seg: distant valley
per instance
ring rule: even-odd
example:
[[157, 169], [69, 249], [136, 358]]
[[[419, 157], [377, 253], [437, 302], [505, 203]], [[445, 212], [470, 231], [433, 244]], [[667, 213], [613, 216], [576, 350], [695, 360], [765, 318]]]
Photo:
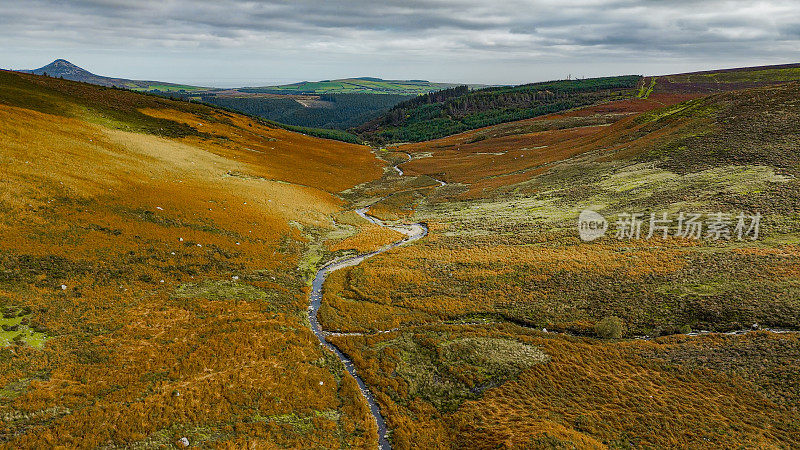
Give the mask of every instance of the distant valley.
[[[476, 89], [460, 86], [422, 95], [340, 93], [306, 94], [244, 93], [242, 99], [271, 99], [329, 112], [362, 98], [409, 98], [352, 131], [299, 129], [182, 98], [181, 91], [163, 96], [27, 73], [0, 71], [0, 231], [0, 279], [3, 448], [99, 447], [350, 448], [669, 448], [682, 441], [690, 448], [800, 448], [796, 413], [800, 400], [800, 252], [799, 65], [783, 65], [660, 76], [627, 75]], [[587, 243], [576, 222], [587, 209], [607, 220], [609, 233]], [[379, 143], [372, 148], [294, 133], [286, 129]], [[704, 233], [686, 234], [684, 213], [701, 218]], [[237, 98], [235, 92], [218, 90], [218, 99]], [[635, 214], [641, 228], [625, 233]], [[715, 238], [715, 222], [729, 233]], [[660, 222], [667, 232], [648, 236]], [[72, 76], [90, 76], [66, 65]]]
[[[58, 59], [38, 69], [18, 71], [104, 86], [133, 90], [186, 100], [212, 104], [291, 126], [343, 130], [355, 127], [371, 120], [386, 112], [396, 104], [419, 95], [459, 86], [455, 83], [439, 83], [422, 80], [387, 80], [371, 77], [359, 77], [334, 80], [306, 81], [284, 85], [223, 89], [165, 82], [109, 77], [95, 74], [64, 59]], [[327, 137], [332, 137], [349, 141], [357, 141], [356, 137], [352, 135], [326, 133]], [[484, 85], [469, 85], [473, 88], [480, 88]]]
[[542, 116], [602, 102], [636, 98], [646, 99], [653, 93], [697, 95], [770, 85], [800, 80], [800, 64], [761, 66], [656, 76], [628, 75], [609, 77], [559, 80], [532, 83], [515, 86], [492, 86], [473, 84], [440, 83], [423, 80], [387, 80], [371, 77], [361, 77], [316, 81], [305, 81], [284, 85], [223, 89], [162, 82], [109, 77], [94, 74], [63, 59], [58, 59], [38, 69], [18, 71], [116, 88], [132, 90], [176, 99], [213, 105], [265, 119], [274, 125], [311, 135], [354, 143], [369, 142], [375, 145], [431, 140], [484, 127]]

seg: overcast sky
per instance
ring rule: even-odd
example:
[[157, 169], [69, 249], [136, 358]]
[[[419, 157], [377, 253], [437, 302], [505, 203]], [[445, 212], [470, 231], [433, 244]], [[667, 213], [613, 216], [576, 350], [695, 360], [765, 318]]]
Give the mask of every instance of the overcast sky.
[[742, 1], [702, 0], [511, 0], [495, 2], [483, 0], [399, 1], [122, 0], [0, 0], [0, 68], [37, 68], [61, 57], [100, 75], [229, 87], [357, 76], [498, 84], [538, 81], [575, 76], [672, 73], [696, 70], [800, 61], [800, 3], [794, 0]]

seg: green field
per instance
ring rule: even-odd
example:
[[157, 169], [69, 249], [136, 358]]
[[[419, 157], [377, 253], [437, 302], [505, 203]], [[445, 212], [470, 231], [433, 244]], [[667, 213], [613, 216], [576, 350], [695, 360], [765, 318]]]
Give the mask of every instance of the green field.
[[167, 84], [149, 84], [143, 85], [132, 83], [125, 86], [127, 88], [135, 91], [152, 92], [200, 92], [209, 91], [209, 88], [189, 85], [173, 84], [165, 83]]
[[35, 348], [41, 348], [44, 344], [46, 337], [44, 333], [36, 330], [37, 326], [31, 326], [30, 320], [31, 316], [31, 311], [23, 308], [5, 307], [2, 316], [0, 316], [0, 346], [5, 347], [14, 344], [26, 344]]
[[376, 78], [363, 77], [361, 78], [351, 78], [335, 80], [326, 80], [314, 82], [305, 81], [286, 85], [246, 88], [238, 89], [242, 92], [284, 94], [322, 94], [345, 93], [364, 93], [418, 95], [453, 87], [458, 85], [451, 83], [437, 83], [421, 80], [384, 80]]

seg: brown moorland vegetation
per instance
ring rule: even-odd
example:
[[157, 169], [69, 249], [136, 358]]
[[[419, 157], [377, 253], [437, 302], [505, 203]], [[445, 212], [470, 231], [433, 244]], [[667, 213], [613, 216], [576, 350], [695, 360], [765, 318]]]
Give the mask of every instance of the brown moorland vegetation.
[[[470, 448], [789, 447], [798, 446], [797, 333], [684, 334], [696, 330], [728, 331], [764, 327], [800, 329], [800, 261], [797, 253], [800, 151], [796, 141], [800, 84], [789, 83], [706, 96], [665, 94], [651, 93], [648, 98], [586, 108], [565, 114], [499, 125], [438, 140], [392, 148], [412, 155], [413, 160], [400, 166], [407, 174], [442, 179], [450, 183], [442, 188], [414, 190], [411, 219], [427, 223], [431, 232], [425, 240], [386, 253], [335, 274], [327, 286], [320, 318], [327, 329], [367, 334], [331, 337], [351, 357], [386, 412], [396, 448]], [[579, 213], [585, 207], [602, 213], [612, 225], [620, 213], [681, 212], [762, 214], [761, 233], [757, 240], [616, 239], [613, 232], [593, 243], [581, 242], [574, 227]], [[525, 369], [494, 372], [498, 362], [469, 356], [487, 353], [485, 339], [532, 346], [547, 357]], [[449, 350], [459, 348], [460, 359]]]
[[[690, 331], [772, 327], [800, 329], [800, 234], [797, 131], [799, 86], [793, 83], [708, 96], [647, 90], [641, 97], [488, 128], [378, 154], [396, 164], [411, 155], [403, 178], [376, 160], [366, 148], [287, 133], [240, 116], [199, 106], [57, 80], [0, 72], [0, 174], [0, 229], [0, 300], [7, 318], [27, 325], [9, 333], [31, 333], [0, 349], [0, 442], [4, 447], [83, 446], [159, 447], [185, 436], [195, 445], [227, 447], [371, 447], [377, 431], [356, 385], [335, 357], [322, 350], [306, 325], [307, 281], [319, 263], [332, 256], [377, 248], [397, 236], [343, 210], [383, 199], [369, 211], [383, 218], [426, 222], [429, 236], [329, 275], [318, 317], [326, 330], [357, 333], [329, 338], [350, 356], [380, 404], [395, 448], [798, 447], [797, 333], [685, 334]], [[761, 212], [763, 232], [759, 240], [616, 239], [612, 233], [592, 243], [581, 243], [574, 228], [577, 215], [584, 207], [603, 213], [611, 223], [623, 212]]]
[[[789, 347], [795, 356], [799, 338], [794, 335], [770, 335], [763, 333], [727, 338], [729, 350], [727, 370], [719, 370], [720, 363], [694, 354], [714, 355], [720, 337], [665, 338], [655, 341], [606, 342], [549, 335], [511, 325], [490, 324], [481, 326], [443, 325], [365, 337], [334, 336], [333, 341], [352, 355], [369, 384], [380, 388], [378, 396], [389, 419], [397, 448], [572, 448], [667, 447], [717, 448], [742, 445], [757, 447], [790, 446], [798, 444], [796, 405], [765, 397], [761, 388], [766, 385], [771, 392], [780, 392], [787, 383], [785, 351], [769, 357], [775, 371], [742, 373], [734, 367], [741, 362], [735, 349], [749, 349], [750, 357], [763, 358], [766, 340], [774, 347]], [[486, 341], [502, 352], [486, 352]]]
[[800, 80], [800, 64], [785, 64], [783, 65], [760, 66], [695, 72], [653, 77], [645, 77], [642, 81], [642, 87], [650, 92], [661, 93], [684, 93], [705, 94], [761, 87], [785, 83]]
[[322, 350], [306, 324], [306, 279], [296, 268], [306, 249], [320, 237], [318, 230], [333, 229], [332, 214], [340, 212], [345, 204], [335, 193], [379, 176], [383, 166], [365, 147], [317, 139], [266, 126], [249, 118], [201, 106], [39, 76], [0, 72], [0, 302], [4, 308], [22, 308], [31, 312], [24, 320], [47, 338], [41, 350], [19, 342], [0, 349], [0, 446], [7, 448], [169, 446], [182, 437], [203, 446], [365, 447], [376, 440], [376, 427], [356, 385], [335, 357]]
[[694, 95], [679, 95], [655, 94], [646, 99], [630, 99], [615, 101], [567, 112], [493, 126], [423, 143], [403, 145], [400, 149], [414, 156], [411, 161], [400, 166], [410, 175], [431, 175], [447, 182], [468, 185], [469, 189], [460, 198], [476, 198], [484, 195], [486, 190], [526, 181], [548, 169], [551, 164], [608, 145], [609, 136], [619, 140], [619, 132], [629, 132], [630, 123], [637, 114], [697, 97]]

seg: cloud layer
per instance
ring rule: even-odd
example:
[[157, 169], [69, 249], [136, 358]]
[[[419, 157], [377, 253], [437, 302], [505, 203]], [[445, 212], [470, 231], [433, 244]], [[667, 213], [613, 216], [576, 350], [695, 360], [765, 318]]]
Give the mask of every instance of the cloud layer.
[[213, 82], [216, 73], [220, 84], [259, 79], [307, 79], [354, 75], [375, 75], [491, 82], [517, 82], [573, 74], [584, 75], [623, 72], [675, 71], [728, 65], [795, 61], [800, 37], [800, 3], [782, 1], [584, 0], [509, 0], [498, 3], [467, 0], [402, 1], [288, 1], [90, 0], [65, 2], [61, 0], [0, 0], [0, 37], [4, 43], [0, 52], [0, 65], [7, 67], [39, 66], [56, 57], [71, 57], [95, 72], [148, 78], [167, 77]]

